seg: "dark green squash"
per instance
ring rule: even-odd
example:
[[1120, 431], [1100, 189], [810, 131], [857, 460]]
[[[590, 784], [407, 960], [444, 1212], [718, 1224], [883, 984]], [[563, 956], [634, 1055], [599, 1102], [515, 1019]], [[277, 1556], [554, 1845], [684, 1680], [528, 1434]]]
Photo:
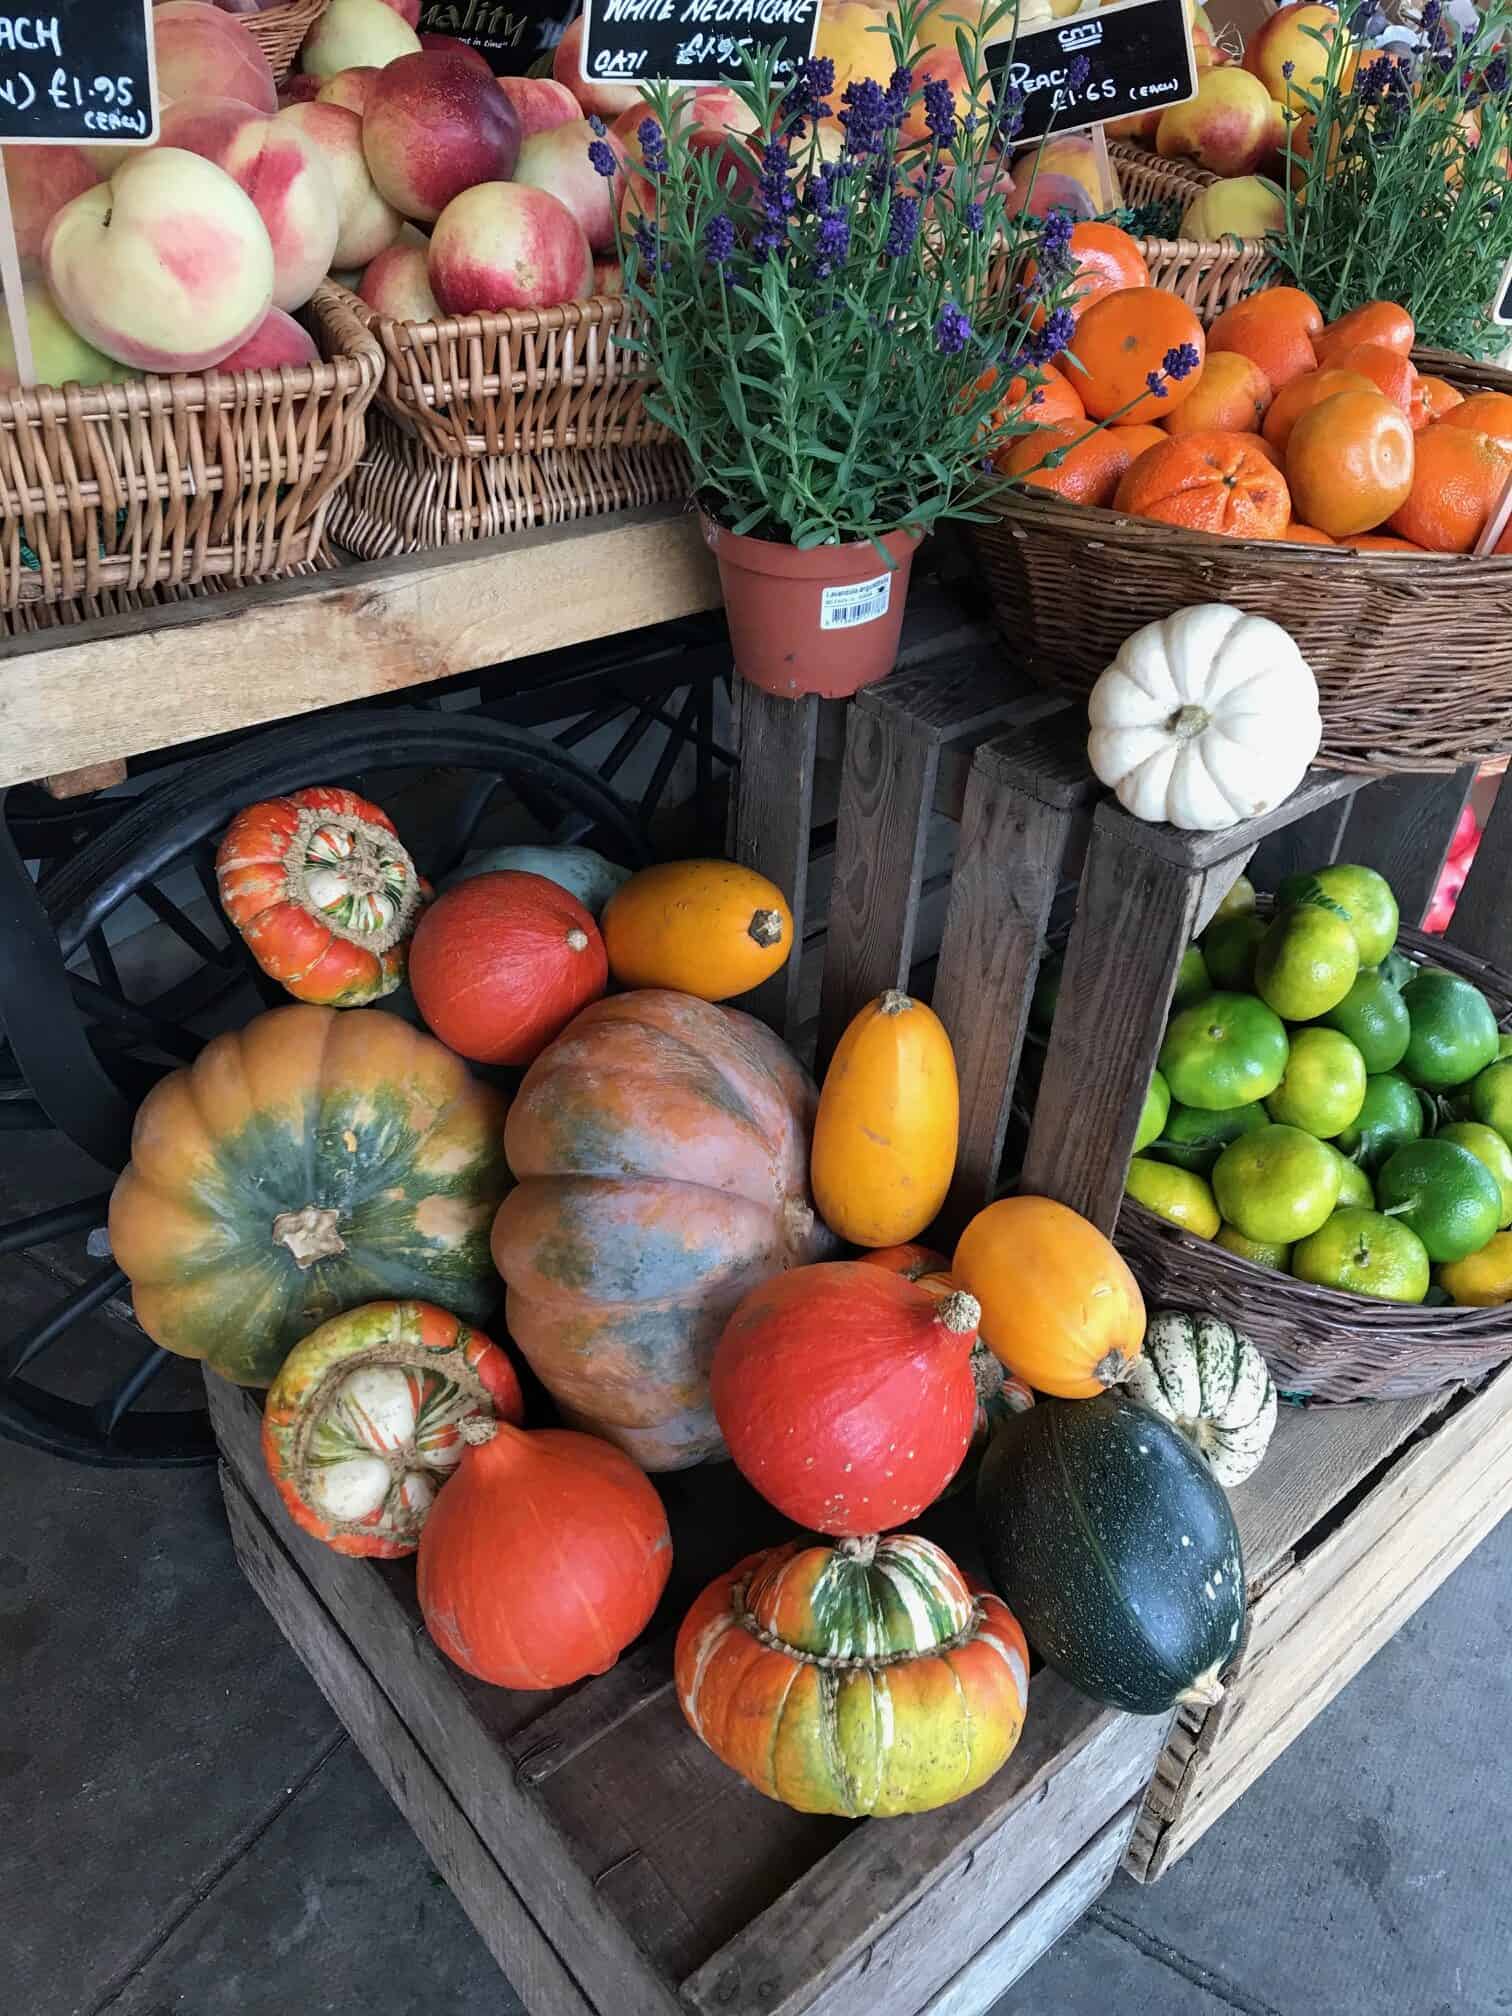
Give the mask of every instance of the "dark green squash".
[[978, 1523], [990, 1578], [1045, 1661], [1094, 1700], [1136, 1713], [1160, 1714], [1180, 1703], [1212, 1703], [1220, 1697], [1219, 1675], [1237, 1651], [1243, 1627], [1245, 1583], [1240, 1540], [1226, 1496], [1185, 1438], [1155, 1413], [1115, 1392], [1091, 1400], [1043, 1400], [999, 1429], [983, 1461], [977, 1488]]

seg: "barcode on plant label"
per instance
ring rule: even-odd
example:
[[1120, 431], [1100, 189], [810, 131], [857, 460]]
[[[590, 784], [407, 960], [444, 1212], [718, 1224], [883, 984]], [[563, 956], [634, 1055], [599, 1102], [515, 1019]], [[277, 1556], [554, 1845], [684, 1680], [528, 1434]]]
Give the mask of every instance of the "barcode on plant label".
[[827, 588], [822, 591], [821, 610], [821, 630], [858, 626], [873, 621], [887, 613], [890, 604], [891, 574], [885, 573], [869, 581]]

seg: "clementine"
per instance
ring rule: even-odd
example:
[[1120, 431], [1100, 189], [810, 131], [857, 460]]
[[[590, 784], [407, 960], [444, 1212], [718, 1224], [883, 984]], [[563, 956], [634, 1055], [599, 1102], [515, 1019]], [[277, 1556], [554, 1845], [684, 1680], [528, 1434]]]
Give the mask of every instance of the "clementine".
[[1394, 552], [1425, 555], [1425, 549], [1407, 540], [1390, 535], [1378, 534], [1361, 534], [1336, 543], [1357, 551], [1380, 552]]
[[[1101, 296], [1124, 289], [1149, 287], [1150, 271], [1136, 241], [1119, 227], [1103, 222], [1082, 222], [1073, 226], [1068, 243], [1072, 264], [1071, 284], [1074, 291], [1066, 304], [1076, 319]], [[1037, 307], [1031, 325], [1037, 329], [1042, 325], [1046, 312], [1043, 304]], [[1031, 260], [1025, 269], [1025, 285], [1032, 284], [1038, 266]]]
[[[1167, 438], [1153, 427], [1102, 428], [1089, 432], [1091, 421], [1063, 421], [1019, 439], [1001, 466], [1006, 474], [1020, 476], [1026, 485], [1083, 505], [1110, 506], [1122, 476], [1146, 448], [1162, 443]], [[1059, 446], [1067, 450], [1056, 467], [1040, 467], [1046, 454]]]
[[1266, 440], [1262, 434], [1246, 432], [1242, 437], [1253, 450], [1263, 456], [1270, 464], [1284, 475], [1284, 455], [1271, 443]]
[[1298, 515], [1338, 540], [1378, 527], [1405, 501], [1413, 484], [1414, 436], [1404, 413], [1373, 388], [1340, 390], [1304, 412], [1293, 426], [1286, 450], [1287, 478]]
[[1273, 392], [1318, 366], [1311, 335], [1322, 326], [1321, 313], [1310, 295], [1294, 287], [1278, 286], [1249, 296], [1220, 313], [1208, 333], [1209, 352], [1238, 352], [1254, 361], [1269, 379]]
[[[1042, 368], [1041, 380], [1031, 391], [1025, 378], [1018, 376], [1009, 381], [1003, 399], [990, 416], [992, 426], [999, 429], [1014, 414], [1037, 429], [1063, 421], [1086, 422], [1085, 410], [1079, 395], [1066, 379], [1050, 364]], [[996, 468], [1002, 469], [1009, 453], [1023, 436], [1011, 436], [999, 442], [990, 452]], [[996, 370], [988, 369], [977, 382], [977, 390], [986, 389], [996, 377]]]
[[[1332, 354], [1329, 367], [1357, 373], [1371, 381], [1379, 391], [1411, 417], [1413, 399], [1418, 373], [1409, 358], [1382, 343], [1361, 343]], [[1507, 404], [1512, 410], [1512, 398]]]
[[1453, 409], [1464, 403], [1464, 395], [1446, 380], [1437, 376], [1420, 374], [1415, 385], [1409, 417], [1415, 432], [1448, 414]]
[[1415, 472], [1407, 498], [1389, 518], [1391, 530], [1430, 551], [1465, 553], [1473, 549], [1512, 472], [1512, 448], [1488, 435], [1444, 422], [1427, 427], [1416, 438]]
[[1297, 543], [1315, 546], [1333, 547], [1338, 543], [1328, 535], [1313, 527], [1294, 520], [1288, 525], [1280, 536], [1285, 543]]
[[1209, 354], [1195, 387], [1177, 411], [1160, 424], [1172, 436], [1199, 431], [1255, 432], [1273, 398], [1269, 381], [1257, 363], [1235, 351]]
[[1279, 539], [1292, 516], [1286, 480], [1244, 435], [1217, 430], [1171, 438], [1140, 456], [1120, 481], [1114, 501], [1117, 509], [1173, 526], [1242, 538]]
[[1359, 344], [1380, 344], [1406, 355], [1412, 350], [1416, 335], [1413, 319], [1406, 309], [1390, 301], [1371, 301], [1351, 310], [1325, 327], [1314, 343], [1320, 363], [1336, 361], [1336, 353]]
[[1463, 399], [1441, 416], [1445, 424], [1486, 434], [1512, 448], [1512, 395], [1498, 392], [1480, 392]]
[[[1096, 419], [1116, 418], [1120, 424], [1152, 423], [1169, 417], [1198, 385], [1200, 368], [1174, 379], [1166, 375], [1166, 361], [1179, 351], [1194, 352], [1200, 367], [1207, 348], [1202, 329], [1193, 311], [1173, 293], [1149, 286], [1116, 290], [1099, 298], [1080, 316], [1072, 354], [1082, 370], [1076, 381], [1087, 412]], [[1150, 388], [1151, 377], [1162, 379], [1159, 394]]]
[[1278, 393], [1265, 418], [1263, 433], [1268, 442], [1284, 455], [1293, 428], [1303, 413], [1338, 392], [1348, 390], [1377, 390], [1372, 381], [1360, 373], [1330, 368], [1311, 372], [1293, 380]]

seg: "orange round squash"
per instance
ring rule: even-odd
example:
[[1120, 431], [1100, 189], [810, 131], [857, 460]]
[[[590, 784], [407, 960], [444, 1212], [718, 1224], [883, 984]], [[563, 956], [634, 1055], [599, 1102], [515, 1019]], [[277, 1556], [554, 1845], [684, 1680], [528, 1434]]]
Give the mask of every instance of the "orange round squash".
[[603, 941], [590, 913], [569, 891], [540, 875], [504, 870], [472, 877], [444, 893], [428, 910], [412, 944], [409, 975], [416, 1002], [429, 1029], [460, 1055], [487, 1064], [527, 1065], [586, 1004], [604, 993], [608, 971]]
[[528, 1431], [473, 1415], [461, 1424], [465, 1447], [457, 1474], [437, 1500], [420, 1536], [416, 1590], [427, 1630], [448, 1659], [488, 1684], [517, 1690], [554, 1689], [607, 1670], [650, 1620], [670, 1574], [672, 1554], [666, 1515], [655, 1489], [627, 1456], [597, 1438], [560, 1430]]
[[778, 886], [749, 868], [723, 860], [693, 860], [655, 865], [632, 876], [606, 904], [601, 921], [611, 972], [620, 985], [633, 988], [670, 988], [714, 1003], [745, 993], [781, 969], [792, 951], [794, 920]]
[[1043, 1197], [1021, 1196], [997, 1200], [975, 1216], [962, 1233], [952, 1263], [952, 1277], [980, 1302], [982, 1339], [1009, 1368], [1037, 1391], [1069, 1399], [1088, 1398], [1117, 1383], [1140, 1352], [1145, 1329], [1145, 1308], [1137, 1282], [1117, 1251], [1098, 1229], [1064, 1205]]
[[890, 1247], [865, 1251], [855, 1256], [858, 1262], [877, 1266], [911, 1281], [935, 1274], [944, 1276], [948, 1268], [948, 1256], [918, 1242], [906, 1242]]
[[941, 1495], [957, 1472], [970, 1444], [978, 1404], [970, 1357], [980, 1310], [969, 1293], [936, 1297], [924, 1287], [870, 1265], [837, 1261], [777, 1276], [748, 1293], [728, 1321], [715, 1352], [710, 1383], [716, 1416], [735, 1464], [759, 1492], [795, 1523], [835, 1535], [877, 1532], [913, 1518]]
[[755, 1019], [672, 991], [646, 990], [603, 1000], [583, 1012], [527, 1072], [510, 1112], [504, 1143], [518, 1185], [493, 1226], [493, 1257], [508, 1286], [508, 1331], [571, 1421], [612, 1439], [652, 1471], [680, 1467], [724, 1452], [708, 1394], [707, 1371], [720, 1330], [744, 1292], [773, 1273], [822, 1258], [834, 1244], [812, 1209], [806, 1180], [815, 1095], [811, 1079], [778, 1039]]
[[912, 1240], [930, 1224], [942, 1206], [955, 1170], [960, 1099], [953, 1051], [947, 1031], [931, 1009], [898, 990], [889, 990], [854, 1016], [839, 1041], [821, 1087], [813, 1140], [811, 1177], [816, 1207], [833, 1232], [855, 1244], [875, 1249]]

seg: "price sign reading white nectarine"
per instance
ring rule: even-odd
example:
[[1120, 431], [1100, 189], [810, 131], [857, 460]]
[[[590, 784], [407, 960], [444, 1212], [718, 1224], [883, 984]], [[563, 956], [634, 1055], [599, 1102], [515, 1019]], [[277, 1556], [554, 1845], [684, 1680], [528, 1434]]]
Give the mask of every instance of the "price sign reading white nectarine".
[[765, 47], [779, 50], [778, 75], [785, 75], [813, 51], [819, 25], [820, 0], [585, 0], [580, 64], [584, 81], [636, 85], [662, 81], [691, 86], [714, 85], [743, 76], [743, 52]]

